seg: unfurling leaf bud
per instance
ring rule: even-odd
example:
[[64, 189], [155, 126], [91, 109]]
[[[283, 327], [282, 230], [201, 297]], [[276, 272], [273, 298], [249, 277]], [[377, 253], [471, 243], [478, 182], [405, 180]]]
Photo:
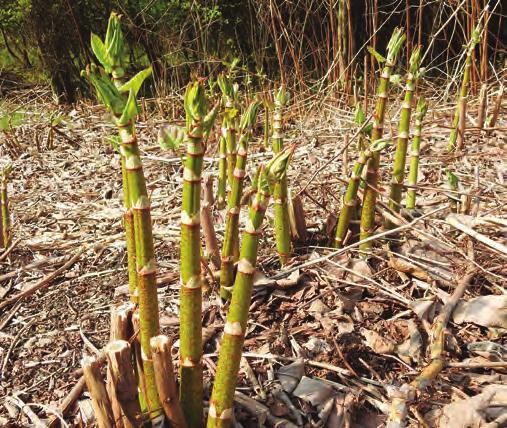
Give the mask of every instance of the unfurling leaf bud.
[[185, 132], [184, 128], [176, 125], [166, 125], [159, 129], [157, 140], [160, 146], [164, 150], [170, 150], [177, 151], [184, 140]]
[[251, 129], [255, 124], [258, 112], [261, 102], [259, 101], [252, 101], [249, 105], [243, 114], [241, 118], [240, 125], [240, 130], [243, 131], [247, 129]]

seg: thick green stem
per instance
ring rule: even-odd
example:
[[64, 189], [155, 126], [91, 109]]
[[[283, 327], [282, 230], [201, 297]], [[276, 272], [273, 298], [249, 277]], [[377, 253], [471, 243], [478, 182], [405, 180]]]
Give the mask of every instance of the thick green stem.
[[[274, 202], [274, 220], [276, 245], [280, 263], [282, 266], [288, 262], [291, 252], [290, 218], [288, 208], [288, 184], [286, 174], [283, 178], [275, 183], [273, 192]], [[279, 153], [284, 149], [283, 136], [283, 106], [287, 103], [288, 97], [283, 86], [275, 96], [273, 119], [272, 149], [275, 154]]]
[[239, 242], [239, 218], [244, 180], [246, 173], [247, 151], [247, 146], [250, 135], [248, 133], [241, 135], [236, 160], [236, 165], [233, 174], [233, 178], [230, 195], [228, 201], [228, 211], [222, 253], [220, 275], [220, 295], [222, 299], [229, 299], [231, 295], [231, 290], [234, 280], [233, 264], [235, 260], [234, 255], [234, 248], [238, 246]]
[[219, 141], [219, 171], [218, 180], [217, 201], [217, 205], [219, 209], [223, 209], [226, 204], [226, 197], [227, 175], [227, 165], [226, 144], [226, 140], [224, 136], [220, 134]]
[[180, 303], [180, 398], [185, 418], [189, 427], [198, 427], [202, 426], [203, 408], [202, 340], [202, 324], [201, 320], [202, 302], [202, 291], [200, 229], [200, 209], [201, 177], [204, 152], [202, 119], [193, 119], [187, 132], [187, 152], [183, 178], [184, 178], [181, 220], [181, 280]]
[[136, 258], [137, 284], [140, 324], [140, 338], [142, 354], [144, 376], [146, 383], [145, 399], [152, 418], [158, 416], [161, 408], [158, 396], [151, 357], [150, 339], [160, 334], [158, 301], [157, 297], [156, 274], [157, 267], [155, 259], [150, 206], [135, 130], [132, 120], [127, 123], [118, 125], [121, 142], [121, 153], [125, 160], [125, 166], [130, 200], [134, 223]]
[[283, 148], [284, 144], [283, 143], [283, 105], [275, 98], [275, 103], [273, 115], [272, 134], [272, 149], [275, 154], [279, 153]]
[[221, 346], [216, 375], [211, 398], [207, 427], [227, 427], [231, 426], [233, 414], [233, 405], [234, 393], [237, 381], [242, 351], [247, 324], [248, 311], [250, 306], [257, 255], [261, 227], [269, 197], [265, 188], [260, 188], [250, 209], [249, 219], [243, 235], [238, 271], [233, 290], [231, 303], [224, 330], [224, 335]]
[[465, 113], [467, 101], [470, 76], [470, 70], [472, 58], [472, 52], [468, 50], [464, 68], [464, 73], [457, 104], [455, 112], [453, 119], [451, 132], [449, 138], [448, 147], [448, 151], [452, 151], [456, 148], [456, 144], [459, 138], [463, 139], [463, 136], [460, 137], [459, 133], [465, 130], [460, 128], [460, 120], [463, 120], [462, 117]]
[[128, 274], [130, 298], [132, 302], [137, 303], [137, 276], [136, 267], [135, 244], [135, 233], [133, 213], [131, 207], [130, 192], [128, 186], [128, 176], [125, 164], [125, 157], [121, 154], [121, 165], [124, 199], [124, 206], [125, 210], [124, 217], [124, 225], [127, 248], [127, 252]]
[[288, 208], [288, 188], [287, 177], [285, 177], [275, 183], [273, 192], [274, 204], [274, 214], [275, 236], [277, 252], [279, 257], [280, 264], [283, 265], [288, 262], [291, 252], [290, 218]]
[[[378, 181], [378, 171], [380, 163], [380, 153], [376, 152], [372, 154], [367, 164], [366, 182], [367, 186], [364, 193], [360, 227], [360, 240], [370, 237], [373, 232], [375, 225], [375, 208], [377, 195]], [[386, 63], [382, 73], [377, 94], [377, 99], [371, 138], [372, 143], [382, 138], [385, 113], [388, 95], [388, 85], [394, 64]], [[371, 249], [371, 241], [360, 245], [361, 250], [368, 251]]]
[[343, 207], [340, 213], [336, 230], [335, 240], [334, 244], [336, 248], [341, 248], [347, 233], [349, 227], [350, 221], [356, 210], [357, 202], [357, 197], [361, 176], [365, 165], [372, 155], [372, 151], [368, 149], [362, 152], [352, 171], [344, 198]]
[[416, 189], [413, 187], [417, 185], [418, 177], [420, 150], [422, 127], [422, 123], [427, 110], [427, 106], [423, 98], [420, 98], [417, 105], [415, 121], [415, 127], [413, 139], [411, 147], [411, 153], [410, 166], [408, 180], [409, 190], [408, 188], [406, 199], [406, 208], [410, 210], [415, 209], [416, 203]]
[[236, 129], [234, 126], [234, 121], [229, 117], [226, 122], [226, 136], [225, 134], [226, 142], [226, 147], [227, 169], [227, 176], [228, 184], [232, 187], [234, 176], [234, 170], [236, 162], [237, 149], [236, 138]]
[[452, 124], [452, 129], [449, 138], [448, 146], [447, 147], [449, 152], [461, 148], [463, 144], [466, 118], [466, 113], [470, 76], [470, 71], [472, 64], [473, 55], [475, 47], [480, 40], [480, 24], [473, 30], [471, 38], [466, 48], [466, 56], [464, 68], [463, 79], [461, 85], [457, 104]]
[[[419, 65], [420, 61], [419, 48], [416, 48], [413, 52], [410, 61], [411, 66], [407, 77], [404, 100], [402, 105], [397, 144], [394, 160], [392, 175], [392, 181], [390, 191], [389, 208], [396, 213], [400, 212], [400, 204], [402, 195], [403, 185], [405, 174], [406, 159], [410, 127], [410, 123], [412, 108], [413, 96], [417, 83], [417, 76], [419, 72]], [[385, 227], [388, 231], [396, 226], [391, 222], [386, 220]]]
[[267, 150], [269, 145], [270, 131], [270, 112], [269, 103], [267, 100], [264, 104], [264, 110], [265, 114], [264, 119], [264, 130], [263, 143], [263, 147], [266, 151]]
[[[388, 88], [389, 82], [397, 55], [405, 39], [405, 36], [400, 29], [395, 29], [387, 47], [388, 55], [381, 75], [377, 93], [377, 99], [373, 123], [372, 136], [372, 144], [382, 138], [385, 113], [388, 96]], [[361, 217], [360, 238], [362, 240], [369, 238], [373, 233], [375, 226], [375, 212], [378, 184], [378, 171], [380, 163], [380, 152], [374, 152], [367, 166], [366, 182], [367, 186], [364, 193]], [[372, 241], [360, 244], [360, 249], [365, 252], [371, 251]]]

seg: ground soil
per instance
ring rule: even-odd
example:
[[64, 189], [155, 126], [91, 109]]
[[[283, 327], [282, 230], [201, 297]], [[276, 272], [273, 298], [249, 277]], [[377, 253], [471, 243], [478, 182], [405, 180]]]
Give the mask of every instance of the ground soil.
[[[398, 386], [413, 379], [429, 361], [432, 314], [416, 315], [415, 302], [429, 301], [436, 315], [468, 269], [476, 271], [463, 299], [504, 294], [507, 281], [505, 255], [449, 225], [445, 220], [450, 211], [445, 171], [450, 169], [459, 179], [461, 194], [453, 194], [467, 207], [465, 215], [501, 219], [475, 228], [484, 236], [506, 245], [507, 160], [505, 146], [507, 123], [504, 106], [495, 130], [487, 133], [474, 127], [477, 99], [472, 96], [464, 150], [452, 154], [446, 151], [452, 107], [441, 94], [428, 94], [430, 110], [424, 124], [419, 195], [419, 213], [428, 216], [400, 233], [404, 258], [391, 256], [384, 241], [377, 242], [368, 264], [360, 259], [355, 248], [341, 254], [333, 254], [328, 241], [339, 211], [346, 178], [357, 152], [357, 140], [351, 139], [346, 158], [342, 152], [346, 133], [351, 138], [356, 131], [351, 109], [332, 98], [324, 99], [297, 97], [290, 110], [286, 144], [297, 144], [289, 178], [292, 195], [301, 194], [309, 233], [305, 242], [296, 242], [292, 261], [282, 270], [278, 264], [272, 231], [273, 215], [269, 210], [259, 257], [259, 270], [245, 345], [246, 360], [254, 375], [240, 374], [238, 390], [269, 407], [271, 415], [296, 423], [299, 410], [305, 427], [326, 419], [320, 408], [288, 392], [294, 410], [276, 392], [277, 372], [297, 357], [305, 358], [305, 376], [320, 379], [337, 394], [329, 411], [335, 419], [340, 414], [354, 426], [377, 426], [385, 423], [391, 385]], [[108, 343], [110, 307], [127, 300], [126, 248], [122, 233], [122, 195], [119, 159], [108, 139], [115, 133], [102, 107], [82, 102], [70, 108], [53, 105], [44, 88], [11, 93], [10, 100], [35, 114], [16, 128], [2, 133], [2, 164], [13, 163], [9, 191], [14, 249], [0, 261], [0, 293], [2, 301], [17, 295], [63, 265], [85, 245], [88, 251], [33, 295], [1, 309], [0, 320], [0, 425], [25, 426], [35, 423], [8, 398], [16, 397], [28, 405], [42, 420], [51, 419], [80, 376], [75, 373], [83, 356], [98, 352]], [[178, 112], [175, 99], [146, 100], [137, 127], [151, 201], [160, 282], [159, 297], [162, 331], [174, 339], [177, 352], [179, 225], [182, 172], [178, 155], [160, 150], [156, 143], [157, 128]], [[415, 400], [410, 409], [408, 422], [413, 425], [450, 402], [480, 393], [486, 385], [498, 382], [506, 368], [445, 368], [436, 381]], [[505, 329], [468, 322], [456, 324], [451, 317], [446, 357], [450, 361], [495, 361], [492, 356], [474, 354], [466, 345], [475, 342], [505, 343]], [[204, 353], [207, 387], [211, 384], [225, 313], [216, 296], [217, 284], [208, 278], [209, 288], [204, 292], [203, 325], [209, 328]], [[386, 202], [393, 148], [388, 148], [382, 159], [381, 202]], [[260, 150], [262, 129], [258, 130], [249, 168], [272, 155]], [[386, 135], [397, 135], [398, 103], [392, 101]], [[210, 141], [205, 169], [212, 174], [217, 170], [216, 143]], [[243, 426], [256, 426], [249, 408], [239, 407], [236, 416]], [[216, 231], [222, 237], [225, 213], [215, 209]], [[65, 116], [50, 132], [49, 112], [59, 111]], [[64, 416], [71, 426], [80, 418], [76, 404]], [[407, 353], [399, 349], [411, 337], [415, 338]], [[380, 227], [385, 209], [380, 205], [377, 221]], [[500, 309], [500, 318], [506, 319], [505, 308]], [[35, 262], [40, 262], [36, 268], [25, 268]], [[348, 157], [347, 172], [342, 166]], [[84, 391], [78, 400], [88, 398]]]

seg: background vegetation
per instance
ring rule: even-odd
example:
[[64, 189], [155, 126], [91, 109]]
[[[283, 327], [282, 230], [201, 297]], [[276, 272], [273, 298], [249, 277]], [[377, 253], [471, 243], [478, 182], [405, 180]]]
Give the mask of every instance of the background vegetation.
[[[279, 0], [218, 0], [195, 1], [165, 0], [2, 0], [0, 11], [0, 69], [4, 92], [8, 81], [49, 82], [55, 94], [63, 100], [72, 102], [86, 89], [78, 73], [92, 58], [89, 46], [90, 32], [102, 34], [111, 9], [122, 14], [130, 51], [131, 63], [139, 69], [149, 64], [153, 66], [155, 84], [150, 87], [161, 95], [172, 88], [179, 88], [188, 81], [190, 70], [205, 75], [220, 67], [223, 62], [238, 57], [242, 66], [252, 72], [305, 87], [316, 82], [327, 84], [338, 80], [344, 67], [338, 60], [339, 49], [345, 50], [345, 69], [352, 77], [361, 74], [366, 45], [384, 45], [395, 26], [400, 25], [408, 28], [408, 49], [418, 42], [429, 49], [428, 72], [450, 74], [471, 31], [470, 22], [488, 2], [484, 0], [455, 0], [437, 1], [415, 0], [302, 0], [291, 2]], [[503, 18], [505, 6], [498, 2], [489, 2], [493, 11], [488, 28], [487, 46], [490, 63], [503, 63], [507, 37], [507, 26]], [[340, 7], [344, 9], [345, 35], [340, 34]], [[346, 40], [342, 48], [339, 39]]]

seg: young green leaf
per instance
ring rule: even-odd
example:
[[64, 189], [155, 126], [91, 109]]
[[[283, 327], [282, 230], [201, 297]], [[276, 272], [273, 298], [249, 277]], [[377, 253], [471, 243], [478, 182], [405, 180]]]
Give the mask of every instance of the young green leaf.
[[229, 66], [229, 72], [232, 76], [236, 70], [237, 66], [239, 63], [240, 62], [240, 58], [239, 57], [235, 57], [232, 61]]
[[418, 73], [420, 69], [421, 57], [421, 48], [422, 47], [418, 46], [414, 48], [410, 57], [409, 64], [409, 72], [415, 76]]
[[290, 96], [283, 85], [281, 85], [275, 97], [275, 102], [282, 106], [282, 107], [287, 105], [290, 99]]
[[12, 164], [8, 164], [3, 168], [2, 173], [3, 177], [8, 178], [11, 173], [13, 169], [13, 165]]
[[122, 85], [119, 89], [120, 92], [130, 92], [130, 90], [133, 90], [136, 97], [142, 85], [146, 78], [150, 76], [153, 68], [149, 67], [143, 70], [142, 70], [132, 77], [129, 81]]
[[241, 118], [240, 125], [240, 130], [243, 131], [248, 128], [249, 130], [254, 126], [257, 116], [258, 112], [261, 102], [256, 100], [251, 102], [243, 114]]
[[256, 186], [253, 187], [265, 194], [269, 194], [270, 192], [270, 187], [268, 173], [267, 169], [264, 165], [260, 165], [257, 170], [256, 175]]
[[397, 74], [394, 74], [390, 76], [389, 80], [391, 84], [396, 85], [400, 85], [401, 83], [401, 75]]
[[109, 137], [107, 140], [111, 145], [116, 152], [120, 153], [121, 142], [121, 138], [117, 135], [116, 135]]
[[109, 19], [107, 33], [106, 31], [105, 45], [107, 49], [108, 53], [113, 60], [114, 64], [111, 65], [115, 66], [121, 66], [121, 61], [124, 51], [124, 39], [120, 21], [121, 16], [113, 12], [112, 12]]
[[377, 140], [372, 144], [371, 149], [372, 152], [379, 152], [381, 151], [388, 146], [392, 144], [392, 140], [388, 138], [383, 138], [385, 139], [381, 139]]
[[232, 120], [238, 116], [239, 112], [240, 111], [236, 108], [232, 107], [228, 108], [226, 108], [224, 112], [225, 116], [230, 120]]
[[458, 177], [455, 174], [448, 170], [446, 170], [446, 174], [448, 182], [450, 187], [455, 190], [458, 189], [459, 181]]
[[295, 149], [295, 145], [289, 147], [278, 153], [275, 157], [271, 159], [266, 166], [266, 170], [269, 181], [273, 184], [282, 180], [286, 176], [289, 163]]
[[208, 138], [218, 113], [220, 106], [218, 102], [206, 115], [203, 121], [203, 128], [206, 141]]
[[82, 74], [89, 78], [96, 91], [97, 95], [100, 100], [113, 114], [118, 115], [122, 113], [125, 106], [125, 99], [118, 91], [107, 75], [100, 70], [97, 74], [97, 67], [92, 65], [85, 70]]
[[111, 73], [112, 69], [112, 62], [107, 51], [106, 47], [98, 35], [91, 33], [91, 47], [94, 54], [107, 73]]
[[185, 131], [183, 127], [175, 125], [167, 125], [159, 129], [158, 135], [158, 142], [160, 146], [163, 150], [172, 150], [178, 152], [179, 148], [183, 142], [185, 135]]
[[233, 86], [229, 78], [223, 73], [222, 73], [218, 76], [217, 81], [217, 83], [224, 97], [231, 99], [233, 98]]
[[195, 120], [203, 120], [205, 116], [206, 112], [207, 105], [206, 101], [204, 88], [201, 82], [195, 81], [187, 86], [186, 92], [184, 98], [184, 105], [186, 114], [188, 119]]
[[425, 116], [427, 112], [428, 108], [428, 106], [424, 97], [420, 97], [417, 102], [416, 110], [417, 112], [422, 114], [422, 116]]
[[378, 63], [382, 63], [386, 61], [386, 58], [384, 57], [373, 48], [374, 47], [368, 46], [367, 49], [370, 54], [374, 56], [374, 57]]
[[406, 35], [401, 28], [396, 28], [393, 33], [388, 43], [387, 52], [387, 60], [386, 58], [387, 63], [392, 65], [394, 63], [400, 49], [406, 39]]
[[357, 103], [355, 109], [354, 120], [356, 124], [361, 125], [366, 121], [366, 116], [362, 108], [360, 103]]
[[138, 115], [138, 109], [136, 101], [136, 97], [132, 88], [129, 93], [129, 96], [121, 116], [118, 121], [119, 126], [125, 126]]

